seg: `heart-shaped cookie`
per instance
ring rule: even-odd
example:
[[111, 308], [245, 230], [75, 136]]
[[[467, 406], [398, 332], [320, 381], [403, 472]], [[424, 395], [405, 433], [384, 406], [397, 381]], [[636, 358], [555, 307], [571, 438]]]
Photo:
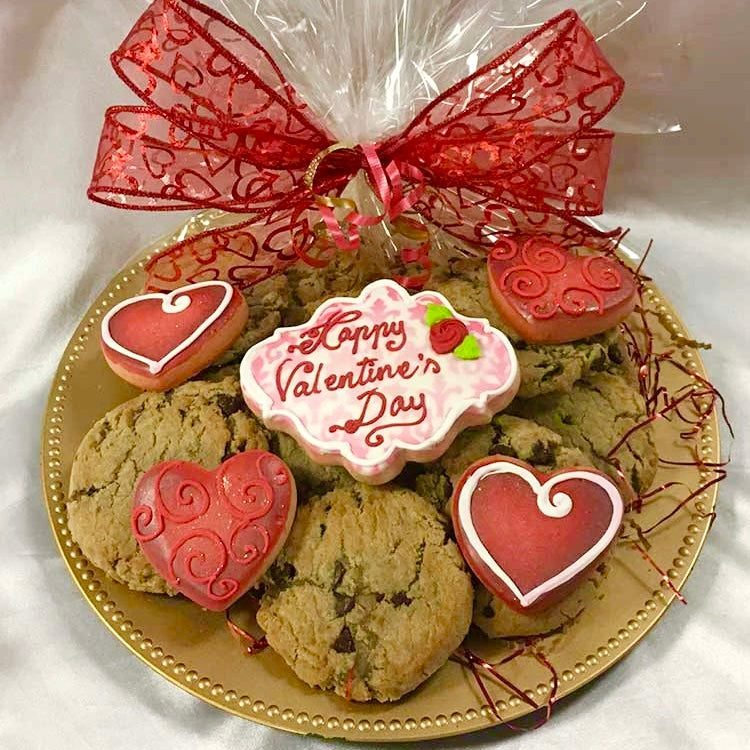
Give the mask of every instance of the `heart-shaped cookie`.
[[130, 298], [116, 305], [103, 319], [101, 329], [101, 345], [106, 360], [115, 373], [138, 387], [153, 390], [164, 390], [180, 383], [201, 370], [232, 343], [242, 330], [248, 318], [248, 308], [243, 296], [228, 283], [221, 281], [209, 281], [182, 287], [169, 293], [152, 293]]
[[142, 475], [135, 489], [131, 519], [132, 531], [146, 557], [159, 574], [175, 589], [205, 608], [218, 611], [226, 609], [258, 581], [280, 550], [289, 532], [296, 510], [296, 491], [293, 476], [282, 460], [273, 454], [258, 449], [237, 454], [212, 471], [190, 462], [173, 460], [155, 465]]
[[507, 237], [498, 242], [488, 257], [488, 281], [493, 300], [500, 313], [526, 341], [542, 343], [563, 343], [589, 337], [613, 327], [634, 310], [637, 288], [634, 274], [614, 257], [601, 254], [580, 255], [562, 247], [551, 239], [540, 236], [519, 241]]
[[596, 470], [585, 468], [569, 468], [549, 475], [538, 472], [525, 463], [501, 455], [475, 462], [461, 477], [453, 496], [452, 515], [457, 541], [471, 569], [488, 589], [518, 611], [538, 611], [562, 599], [595, 568], [616, 538], [623, 517], [623, 501], [619, 490], [610, 478]]

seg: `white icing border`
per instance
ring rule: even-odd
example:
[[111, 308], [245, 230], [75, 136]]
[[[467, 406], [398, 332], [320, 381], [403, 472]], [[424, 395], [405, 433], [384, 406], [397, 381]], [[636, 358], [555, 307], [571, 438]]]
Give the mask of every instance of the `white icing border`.
[[[455, 310], [449, 300], [438, 292], [427, 290], [411, 295], [399, 284], [389, 279], [379, 279], [367, 285], [357, 297], [337, 297], [328, 299], [319, 306], [308, 321], [298, 326], [277, 328], [272, 336], [257, 343], [247, 350], [240, 365], [241, 390], [250, 409], [260, 416], [266, 425], [289, 433], [298, 440], [316, 452], [316, 460], [327, 464], [342, 465], [360, 480], [366, 482], [386, 482], [395, 477], [408, 460], [419, 461], [422, 455], [429, 455], [445, 440], [466, 427], [488, 422], [492, 415], [502, 410], [516, 395], [520, 382], [520, 372], [515, 350], [505, 334], [492, 326], [486, 318], [474, 318], [462, 315]], [[332, 440], [321, 441], [311, 434], [297, 414], [287, 409], [273, 407], [273, 399], [257, 383], [251, 372], [251, 364], [256, 351], [280, 340], [285, 332], [306, 329], [315, 326], [318, 320], [333, 303], [361, 304], [379, 287], [396, 291], [402, 301], [410, 304], [433, 303], [442, 305], [449, 309], [454, 317], [462, 321], [479, 322], [483, 324], [483, 333], [491, 333], [504, 348], [509, 359], [509, 371], [506, 380], [496, 388], [457, 402], [446, 415], [441, 429], [429, 439], [417, 444], [392, 438], [388, 452], [379, 458], [368, 459], [355, 456], [348, 442]], [[487, 417], [461, 422], [467, 414], [474, 415], [477, 411]], [[492, 409], [490, 403], [499, 399], [505, 403]], [[399, 452], [403, 452], [402, 460], [393, 457]]]
[[[169, 361], [193, 344], [227, 309], [233, 296], [233, 287], [225, 281], [207, 281], [181, 287], [168, 293], [151, 293], [130, 298], [121, 302], [111, 309], [103, 319], [101, 326], [101, 337], [106, 346], [136, 361], [146, 364], [150, 373], [155, 375], [159, 373]], [[226, 293], [214, 312], [202, 323], [197, 327], [193, 333], [158, 361], [149, 358], [131, 351], [121, 345], [112, 337], [109, 326], [111, 319], [121, 310], [140, 301], [150, 299], [162, 299], [162, 311], [169, 314], [179, 313], [187, 309], [192, 301], [188, 293], [195, 290], [211, 286], [223, 287]]]
[[[524, 467], [514, 463], [499, 460], [481, 466], [468, 477], [461, 490], [458, 499], [458, 518], [467, 541], [494, 575], [505, 583], [517, 598], [522, 606], [527, 607], [540, 597], [570, 580], [580, 573], [606, 550], [618, 532], [624, 512], [622, 497], [616, 485], [603, 475], [583, 470], [577, 470], [556, 474], [542, 485], [533, 473]], [[598, 541], [578, 559], [559, 573], [524, 594], [513, 580], [491, 555], [482, 542], [474, 526], [471, 514], [472, 497], [481, 480], [491, 474], [514, 474], [527, 482], [536, 495], [538, 509], [546, 516], [552, 518], [564, 518], [573, 508], [572, 500], [566, 493], [558, 492], [550, 498], [551, 489], [561, 482], [571, 479], [582, 479], [590, 481], [604, 489], [612, 505], [612, 516], [608, 527]]]

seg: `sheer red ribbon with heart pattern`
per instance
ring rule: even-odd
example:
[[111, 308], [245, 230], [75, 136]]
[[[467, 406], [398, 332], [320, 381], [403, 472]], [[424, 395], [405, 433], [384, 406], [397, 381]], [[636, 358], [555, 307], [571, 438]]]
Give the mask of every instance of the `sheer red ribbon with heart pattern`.
[[187, 283], [222, 278], [243, 288], [275, 274], [300, 258], [310, 260], [320, 220], [315, 197], [336, 198], [361, 168], [372, 179], [373, 154], [388, 174], [395, 176], [404, 195], [418, 188], [408, 212], [466, 242], [489, 247], [501, 236], [542, 232], [568, 246], [613, 247], [620, 233], [593, 230], [582, 218], [600, 213], [613, 133], [595, 127], [621, 96], [624, 82], [607, 63], [587, 28], [572, 10], [555, 17], [476, 72], [455, 84], [424, 108], [402, 132], [379, 143], [333, 151], [316, 164], [314, 192], [303, 179], [316, 156], [336, 143], [323, 124], [305, 105], [264, 48], [244, 30], [196, 0], [154, 0], [110, 59], [118, 75], [146, 104], [141, 107], [114, 107], [107, 110], [88, 197], [120, 208], [150, 210], [213, 208], [239, 214], [235, 223], [214, 228], [179, 243], [150, 260], [148, 288], [165, 291]]

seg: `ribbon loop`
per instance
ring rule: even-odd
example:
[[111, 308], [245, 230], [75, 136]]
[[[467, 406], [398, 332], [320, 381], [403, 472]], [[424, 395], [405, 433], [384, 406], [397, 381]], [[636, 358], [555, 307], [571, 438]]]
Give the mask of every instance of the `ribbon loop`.
[[[265, 49], [243, 29], [196, 0], [154, 0], [111, 58], [116, 72], [146, 106], [112, 108], [107, 112], [88, 195], [94, 200], [124, 208], [154, 210], [213, 208], [243, 215], [236, 224], [203, 233], [157, 256], [149, 265], [151, 287], [166, 291], [198, 275], [231, 278], [240, 286], [258, 282], [261, 275], [236, 271], [235, 264], [278, 273], [280, 257], [288, 253], [318, 266], [323, 261], [310, 252], [325, 229], [336, 248], [353, 251], [358, 246], [360, 228], [414, 214], [422, 228], [429, 223], [462, 240], [490, 248], [500, 236], [543, 232], [565, 246], [580, 244], [607, 250], [617, 242], [620, 232], [603, 233], [580, 220], [600, 212], [613, 134], [595, 127], [618, 100], [624, 85], [599, 50], [593, 37], [573, 11], [564, 12], [437, 97], [401, 133], [381, 143], [356, 145], [354, 157], [343, 152], [353, 145], [337, 143], [306, 106]], [[365, 216], [340, 193], [362, 167], [383, 207], [382, 215]], [[428, 249], [421, 251], [421, 265], [427, 269]], [[283, 252], [278, 246], [283, 236], [288, 244]], [[429, 233], [420, 246], [429, 247]]]

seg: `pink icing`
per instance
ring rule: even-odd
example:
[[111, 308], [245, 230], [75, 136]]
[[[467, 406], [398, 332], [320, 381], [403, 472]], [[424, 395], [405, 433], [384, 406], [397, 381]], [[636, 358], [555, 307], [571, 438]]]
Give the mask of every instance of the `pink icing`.
[[[461, 428], [486, 422], [509, 403], [517, 391], [519, 378], [515, 353], [507, 338], [483, 319], [468, 318], [455, 313], [442, 295], [427, 291], [411, 296], [395, 282], [383, 279], [370, 284], [357, 298], [334, 298], [320, 305], [308, 323], [292, 328], [281, 328], [270, 338], [249, 349], [241, 364], [241, 383], [246, 402], [270, 427], [286, 431], [297, 438], [317, 462], [343, 464], [355, 477], [370, 483], [382, 483], [396, 476], [407, 460], [428, 461], [440, 456]], [[428, 303], [447, 306], [477, 339], [482, 353], [479, 359], [468, 361], [433, 351], [425, 318]]]

